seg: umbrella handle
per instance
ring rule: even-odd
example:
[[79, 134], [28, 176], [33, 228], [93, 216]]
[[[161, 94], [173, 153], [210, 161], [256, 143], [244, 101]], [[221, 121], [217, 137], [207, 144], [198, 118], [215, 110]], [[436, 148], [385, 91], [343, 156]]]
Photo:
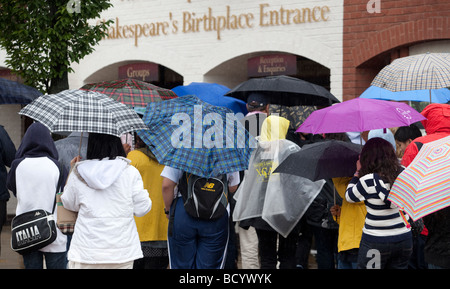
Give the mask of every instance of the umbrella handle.
[[81, 159], [81, 149], [83, 134], [83, 132], [81, 132], [79, 145], [78, 156], [80, 156]]
[[334, 190], [333, 197], [334, 205], [336, 205], [336, 189], [334, 185], [333, 183], [333, 185]]

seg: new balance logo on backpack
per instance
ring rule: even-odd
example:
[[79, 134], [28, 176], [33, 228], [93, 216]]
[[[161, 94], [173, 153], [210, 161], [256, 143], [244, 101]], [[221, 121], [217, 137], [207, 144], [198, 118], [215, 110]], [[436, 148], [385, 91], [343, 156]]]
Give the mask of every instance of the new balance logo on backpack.
[[181, 194], [183, 199], [185, 209], [188, 214], [194, 217], [206, 220], [214, 220], [220, 218], [226, 211], [228, 203], [228, 183], [226, 174], [215, 178], [206, 178], [197, 176], [190, 174], [184, 173], [178, 185]]

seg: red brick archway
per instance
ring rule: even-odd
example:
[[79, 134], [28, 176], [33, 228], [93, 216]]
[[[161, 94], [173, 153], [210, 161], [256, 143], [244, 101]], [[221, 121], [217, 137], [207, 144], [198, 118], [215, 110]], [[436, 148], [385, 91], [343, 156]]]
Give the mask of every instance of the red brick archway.
[[[422, 19], [415, 21], [410, 21], [392, 26], [380, 31], [371, 32], [365, 40], [352, 49], [351, 53], [355, 67], [359, 66], [365, 62], [375, 57], [392, 49], [412, 44], [423, 41], [437, 40], [444, 39], [449, 36], [448, 31], [450, 22], [448, 17], [434, 17], [427, 19]], [[444, 23], [448, 25], [444, 28]]]
[[368, 13], [366, 9], [367, 0], [345, 0], [344, 4], [343, 67], [343, 100], [351, 99], [359, 96], [369, 85], [380, 69], [398, 57], [409, 56], [409, 46], [417, 43], [435, 40], [450, 39], [450, 1], [429, 0], [425, 1], [415, 0], [379, 0], [381, 5], [381, 13]]

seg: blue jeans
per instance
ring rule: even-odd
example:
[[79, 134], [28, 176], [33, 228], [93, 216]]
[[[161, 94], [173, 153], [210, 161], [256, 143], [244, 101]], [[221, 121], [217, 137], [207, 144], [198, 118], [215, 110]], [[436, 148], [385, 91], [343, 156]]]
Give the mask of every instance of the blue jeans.
[[357, 269], [358, 251], [360, 250], [357, 248], [339, 252], [338, 255], [338, 264], [337, 268], [340, 269]]
[[67, 256], [66, 252], [56, 253], [43, 252], [39, 251], [35, 251], [28, 254], [23, 255], [24, 265], [26, 269], [43, 269], [43, 265], [44, 257], [45, 255], [45, 263], [47, 269], [67, 269]]
[[224, 214], [221, 218], [213, 221], [196, 219], [187, 214], [184, 208], [182, 198], [178, 198], [175, 206], [171, 206], [171, 211], [175, 209], [174, 220], [172, 226], [172, 235], [169, 234], [168, 241], [170, 264], [170, 269], [222, 269], [224, 265], [228, 241], [228, 214]]
[[430, 269], [445, 269], [445, 268], [435, 265], [431, 264], [427, 264], [429, 270]]
[[358, 258], [358, 269], [369, 269], [373, 268], [380, 269], [407, 269], [412, 252], [412, 238], [409, 238], [403, 241], [388, 243], [374, 243], [368, 242], [362, 239], [360, 244]]

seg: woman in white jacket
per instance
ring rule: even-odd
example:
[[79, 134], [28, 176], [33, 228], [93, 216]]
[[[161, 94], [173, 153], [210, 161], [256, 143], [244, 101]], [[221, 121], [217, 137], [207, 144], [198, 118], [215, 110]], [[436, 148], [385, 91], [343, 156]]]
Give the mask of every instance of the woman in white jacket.
[[87, 160], [81, 162], [78, 156], [72, 161], [73, 167], [61, 198], [65, 208], [78, 212], [78, 216], [74, 232], [68, 253], [69, 269], [86, 268], [126, 268], [131, 269], [135, 260], [143, 257], [134, 216], [143, 216], [151, 210], [151, 202], [148, 192], [144, 189], [142, 179], [137, 169], [130, 165], [130, 161], [126, 159], [120, 138], [110, 135], [90, 133], [89, 136], [87, 152]]

